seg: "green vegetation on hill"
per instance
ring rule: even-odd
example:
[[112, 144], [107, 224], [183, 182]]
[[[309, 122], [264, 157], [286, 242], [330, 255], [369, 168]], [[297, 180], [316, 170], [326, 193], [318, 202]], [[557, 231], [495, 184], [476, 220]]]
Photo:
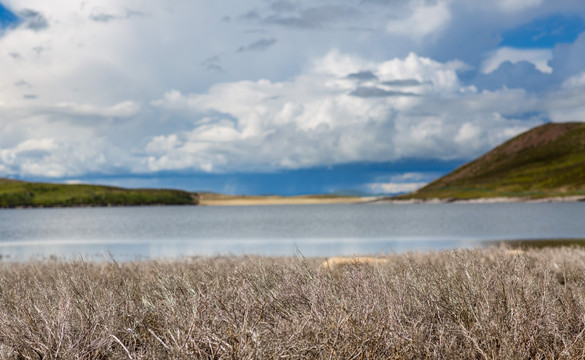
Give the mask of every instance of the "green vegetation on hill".
[[72, 185], [41, 183], [35, 183], [5, 179], [0, 179], [0, 208], [31, 207], [60, 207], [83, 206], [110, 206], [161, 205], [189, 205], [199, 203], [197, 194], [177, 190], [155, 189], [126, 189], [114, 187], [93, 185]]
[[413, 194], [404, 195], [399, 198], [416, 198], [420, 199], [439, 198], [465, 199], [495, 197], [519, 197], [536, 198], [578, 195], [585, 195], [585, 123], [564, 123], [562, 124], [547, 124], [534, 128], [510, 140], [479, 158], [462, 166], [451, 173], [431, 183]]

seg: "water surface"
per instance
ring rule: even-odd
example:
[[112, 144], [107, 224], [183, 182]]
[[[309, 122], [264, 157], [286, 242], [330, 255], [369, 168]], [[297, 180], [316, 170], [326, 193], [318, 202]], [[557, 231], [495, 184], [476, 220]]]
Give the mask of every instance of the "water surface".
[[4, 259], [25, 259], [30, 257], [65, 256], [101, 257], [109, 251], [118, 259], [174, 257], [197, 255], [237, 254], [292, 255], [299, 252], [306, 256], [351, 255], [471, 247], [490, 241], [521, 239], [585, 238], [585, 202], [569, 203], [444, 204], [416, 204], [408, 205], [386, 204], [259, 206], [227, 207], [189, 207], [185, 206], [153, 207], [75, 208], [0, 210], [0, 253]]

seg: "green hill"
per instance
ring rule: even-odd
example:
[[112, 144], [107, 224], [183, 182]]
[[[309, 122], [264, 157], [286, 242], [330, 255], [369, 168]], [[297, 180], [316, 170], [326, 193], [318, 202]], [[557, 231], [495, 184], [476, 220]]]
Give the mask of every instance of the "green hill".
[[126, 206], [149, 205], [193, 205], [198, 203], [198, 194], [177, 190], [155, 189], [126, 189], [114, 187], [93, 185], [71, 185], [27, 182], [0, 178], [0, 208], [31, 207], [62, 207], [85, 206]]
[[460, 167], [447, 175], [436, 180], [414, 193], [397, 197], [403, 199], [421, 199], [438, 198], [467, 199], [493, 197], [516, 197], [539, 198], [578, 195], [585, 195], [585, 123], [570, 123], [554, 124], [550, 123], [532, 129], [508, 141], [477, 159]]

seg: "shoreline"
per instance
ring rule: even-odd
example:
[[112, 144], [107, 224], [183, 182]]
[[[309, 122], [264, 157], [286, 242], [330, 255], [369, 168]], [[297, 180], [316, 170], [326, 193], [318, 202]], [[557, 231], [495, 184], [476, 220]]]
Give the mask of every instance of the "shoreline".
[[522, 197], [498, 197], [486, 198], [464, 199], [454, 199], [450, 198], [446, 199], [437, 198], [423, 199], [392, 199], [390, 198], [374, 200], [369, 203], [375, 204], [481, 204], [504, 203], [547, 203], [570, 202], [581, 202], [585, 201], [585, 196], [566, 196], [564, 197], [559, 196], [555, 197], [537, 198], [538, 199]]
[[274, 196], [269, 196], [265, 197], [259, 196], [223, 197], [208, 199], [200, 199], [199, 206], [260, 206], [283, 205], [315, 205], [338, 204], [370, 204], [374, 205], [393, 204], [399, 205], [422, 204], [483, 204], [506, 203], [548, 203], [571, 202], [585, 202], [585, 196], [548, 197], [535, 199], [523, 197], [498, 197], [488, 198], [462, 199], [443, 199], [439, 198], [423, 199], [397, 199], [377, 197], [334, 197], [330, 198], [315, 196], [286, 197]]
[[279, 196], [229, 196], [222, 195], [199, 199], [199, 203], [183, 204], [115, 204], [99, 205], [91, 204], [71, 205], [37, 206], [31, 205], [8, 207], [0, 207], [0, 210], [19, 209], [45, 209], [68, 208], [109, 208], [132, 207], [185, 206], [263, 206], [296, 205], [363, 204], [382, 205], [389, 204], [400, 205], [423, 204], [485, 204], [508, 203], [549, 203], [572, 202], [585, 202], [585, 196], [574, 196], [537, 198], [515, 197], [501, 197], [466, 199], [439, 198], [419, 199], [398, 199], [373, 196], [369, 197], [342, 197], [312, 196], [295, 196], [291, 197]]
[[200, 196], [199, 206], [260, 206], [283, 205], [312, 205], [335, 204], [346, 204], [367, 203], [380, 199], [377, 197], [338, 197], [316, 196], [297, 196], [293, 197], [275, 196], [214, 196], [212, 197]]
[[200, 205], [195, 203], [187, 204], [171, 204], [155, 203], [153, 204], [114, 204], [98, 205], [92, 204], [70, 205], [40, 205], [36, 206], [34, 205], [23, 205], [8, 207], [0, 207], [0, 210], [9, 210], [42, 209], [57, 209], [80, 208], [112, 208], [135, 207], [155, 207], [178, 206], [196, 206]]

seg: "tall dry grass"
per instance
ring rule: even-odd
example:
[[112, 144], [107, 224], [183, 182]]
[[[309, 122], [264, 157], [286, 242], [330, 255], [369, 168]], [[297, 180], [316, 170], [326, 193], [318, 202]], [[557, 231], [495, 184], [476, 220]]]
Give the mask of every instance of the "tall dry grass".
[[318, 267], [323, 259], [245, 257], [198, 258], [189, 260], [122, 263], [50, 262], [0, 263], [0, 359], [396, 359], [448, 358], [469, 359], [585, 359], [585, 250], [574, 248], [533, 250], [515, 256], [502, 249], [491, 248], [437, 253], [394, 255], [374, 266], [351, 264], [334, 272]]

